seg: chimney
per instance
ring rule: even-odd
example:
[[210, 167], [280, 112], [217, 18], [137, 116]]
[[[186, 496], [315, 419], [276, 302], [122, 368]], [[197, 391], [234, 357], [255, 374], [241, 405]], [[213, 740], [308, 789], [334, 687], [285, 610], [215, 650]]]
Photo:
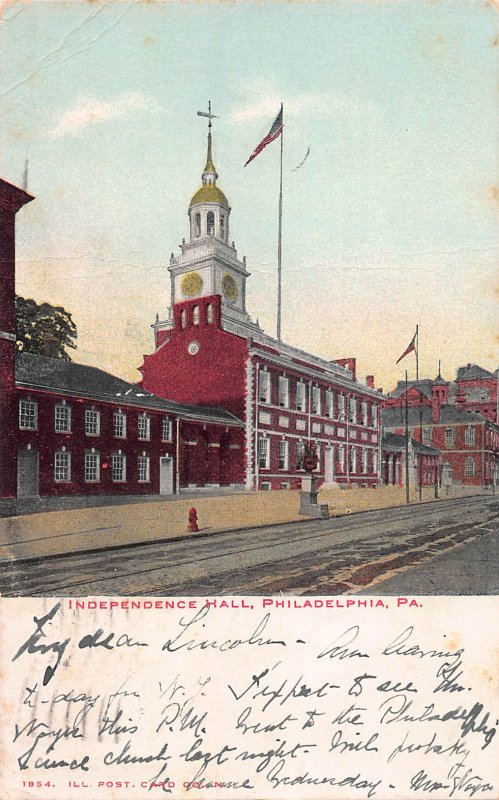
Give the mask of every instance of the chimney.
[[432, 423], [436, 423], [440, 422], [441, 412], [441, 405], [438, 393], [433, 393], [432, 400]]
[[356, 379], [356, 357], [350, 357], [348, 358], [339, 359], [335, 359], [331, 362], [340, 365], [338, 366], [346, 367], [352, 374], [354, 382]]
[[366, 378], [366, 383], [369, 388], [374, 390], [375, 386], [374, 385], [374, 376], [372, 375], [367, 375]]

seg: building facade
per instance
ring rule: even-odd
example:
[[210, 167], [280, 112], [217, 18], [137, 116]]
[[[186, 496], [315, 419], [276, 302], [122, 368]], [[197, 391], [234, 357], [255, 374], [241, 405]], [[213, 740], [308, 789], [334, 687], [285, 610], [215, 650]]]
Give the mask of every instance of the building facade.
[[155, 351], [145, 357], [141, 370], [143, 387], [156, 395], [177, 401], [220, 406], [242, 420], [245, 432], [244, 481], [248, 489], [276, 489], [299, 488], [303, 474], [303, 453], [307, 443], [315, 443], [319, 459], [317, 474], [321, 483], [370, 486], [379, 484], [381, 469], [380, 410], [383, 398], [375, 388], [372, 375], [363, 383], [357, 379], [355, 358], [328, 361], [281, 342], [266, 334], [246, 311], [246, 282], [249, 276], [245, 258], [240, 259], [230, 236], [230, 205], [217, 183], [218, 176], [213, 162], [211, 134], [209, 130], [206, 162], [200, 187], [193, 195], [188, 209], [189, 239], [182, 242], [179, 256], [170, 258], [170, 308], [167, 317], [153, 324]]
[[[497, 473], [499, 462], [499, 426], [485, 417], [472, 411], [465, 411], [458, 406], [437, 398], [434, 393], [432, 405], [411, 405], [408, 409], [408, 420], [410, 437], [420, 442], [422, 430], [422, 443], [441, 452], [440, 470], [452, 478], [453, 483], [471, 486], [492, 486], [497, 480]], [[403, 436], [405, 432], [405, 396], [400, 394], [400, 403], [383, 409], [382, 414], [384, 435], [392, 433]]]

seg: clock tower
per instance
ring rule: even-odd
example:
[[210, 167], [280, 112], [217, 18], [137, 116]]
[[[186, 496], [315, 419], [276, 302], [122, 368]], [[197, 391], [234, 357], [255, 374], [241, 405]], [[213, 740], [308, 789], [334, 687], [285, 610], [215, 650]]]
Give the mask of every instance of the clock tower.
[[212, 124], [211, 103], [208, 110], [197, 114], [208, 118], [208, 133], [206, 162], [201, 178], [201, 185], [192, 196], [188, 209], [189, 225], [189, 241], [183, 239], [178, 257], [171, 254], [168, 270], [171, 282], [171, 305], [169, 317], [165, 321], [156, 320], [154, 327], [157, 343], [163, 339], [167, 330], [174, 326], [174, 320], [181, 304], [189, 302], [190, 307], [194, 300], [218, 295], [221, 299], [221, 327], [237, 335], [248, 336], [261, 329], [251, 319], [246, 310], [246, 279], [250, 274], [246, 268], [246, 259], [239, 260], [234, 242], [229, 243], [230, 219], [231, 208], [224, 193], [217, 184], [218, 175], [213, 162], [212, 145]]

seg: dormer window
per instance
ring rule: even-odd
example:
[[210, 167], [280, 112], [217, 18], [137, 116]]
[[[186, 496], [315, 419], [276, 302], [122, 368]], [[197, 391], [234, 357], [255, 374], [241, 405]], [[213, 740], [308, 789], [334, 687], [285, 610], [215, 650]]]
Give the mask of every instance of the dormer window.
[[207, 235], [210, 236], [214, 235], [215, 231], [215, 219], [214, 212], [210, 210], [207, 214]]
[[201, 236], [201, 215], [200, 213], [196, 213], [195, 218], [195, 237], [198, 238]]

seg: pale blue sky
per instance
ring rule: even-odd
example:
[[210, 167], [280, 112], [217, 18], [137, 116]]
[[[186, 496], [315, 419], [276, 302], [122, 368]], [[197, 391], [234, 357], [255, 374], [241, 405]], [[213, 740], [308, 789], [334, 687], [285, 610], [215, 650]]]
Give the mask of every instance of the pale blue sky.
[[[204, 164], [206, 128], [195, 112], [212, 100], [214, 112], [222, 118], [214, 123], [215, 159], [221, 186], [232, 204], [231, 237], [249, 262], [248, 309], [271, 335], [275, 333], [278, 142], [268, 148], [244, 170], [245, 159], [269, 128], [282, 100], [285, 114], [283, 336], [289, 342], [329, 358], [357, 355], [360, 374], [373, 373], [386, 391], [415, 363], [412, 357], [395, 368], [394, 362], [412, 338], [416, 322], [421, 327], [420, 373], [435, 375], [440, 356], [445, 377], [453, 378], [457, 366], [472, 360], [491, 370], [497, 367], [497, 187], [496, 135], [497, 9], [491, 2], [439, 1], [361, 2], [342, 0], [319, 3], [131, 3], [37, 2], [7, 6], [0, 27], [0, 175], [20, 184], [25, 157], [29, 158], [29, 188], [38, 198], [18, 216], [18, 292], [70, 309], [80, 330], [78, 358], [135, 380], [142, 355], [153, 348], [149, 326], [158, 310], [163, 317], [169, 300], [168, 258], [187, 233], [187, 208]], [[311, 147], [310, 156], [299, 171], [292, 171]]]

